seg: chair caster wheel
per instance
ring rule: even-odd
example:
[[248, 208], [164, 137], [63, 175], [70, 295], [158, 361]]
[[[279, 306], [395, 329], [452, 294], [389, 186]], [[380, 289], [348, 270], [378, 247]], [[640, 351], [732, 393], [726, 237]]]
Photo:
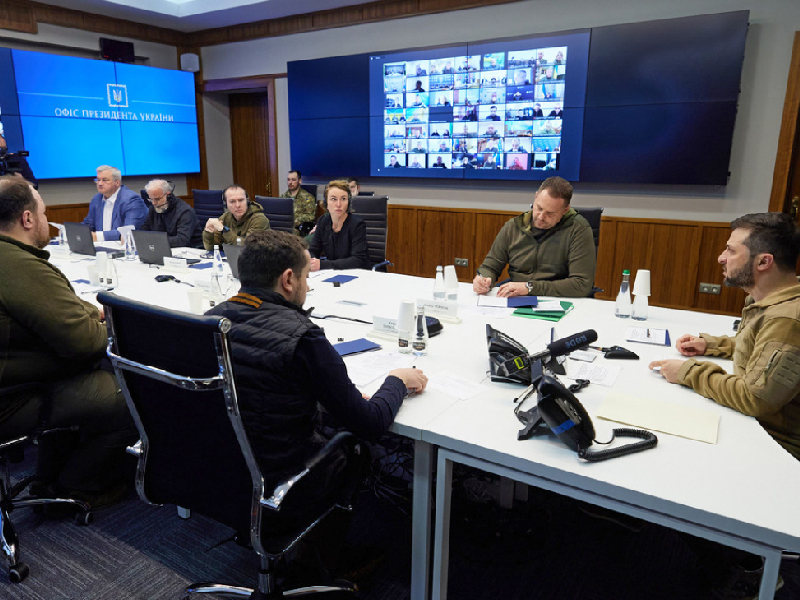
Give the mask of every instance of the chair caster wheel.
[[20, 562], [9, 568], [9, 580], [13, 583], [20, 583], [28, 576], [29, 572], [29, 567], [24, 562]]
[[86, 526], [92, 523], [93, 519], [93, 514], [90, 510], [86, 512], [78, 512], [75, 516], [75, 522], [79, 525]]

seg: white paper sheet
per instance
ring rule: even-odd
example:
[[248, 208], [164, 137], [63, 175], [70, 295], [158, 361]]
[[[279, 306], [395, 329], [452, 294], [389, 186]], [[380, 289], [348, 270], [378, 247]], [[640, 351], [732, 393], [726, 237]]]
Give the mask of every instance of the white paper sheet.
[[617, 393], [610, 393], [603, 401], [597, 412], [598, 418], [678, 436], [711, 444], [716, 444], [720, 419], [719, 415], [699, 408], [689, 407], [656, 400], [646, 400]]

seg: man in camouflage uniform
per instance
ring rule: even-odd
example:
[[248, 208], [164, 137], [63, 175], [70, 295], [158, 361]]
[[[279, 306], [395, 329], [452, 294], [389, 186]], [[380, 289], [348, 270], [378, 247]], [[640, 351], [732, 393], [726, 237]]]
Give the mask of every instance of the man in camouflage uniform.
[[316, 200], [312, 195], [301, 187], [302, 179], [300, 171], [289, 171], [287, 178], [288, 190], [281, 195], [282, 198], [290, 198], [294, 199], [294, 227], [298, 235], [305, 235], [312, 229], [315, 222], [317, 205]]

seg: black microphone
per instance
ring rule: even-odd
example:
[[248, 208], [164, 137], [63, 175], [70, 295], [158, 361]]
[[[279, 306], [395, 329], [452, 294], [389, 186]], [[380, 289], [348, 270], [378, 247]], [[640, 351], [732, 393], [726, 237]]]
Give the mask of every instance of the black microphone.
[[505, 361], [501, 366], [505, 374], [510, 375], [531, 367], [532, 364], [541, 359], [543, 363], [548, 359], [568, 354], [573, 351], [584, 348], [597, 340], [597, 331], [590, 329], [552, 342], [547, 346], [546, 350], [534, 354], [522, 355], [522, 354]]
[[567, 337], [556, 340], [547, 345], [546, 350], [530, 355], [529, 358], [531, 362], [541, 359], [562, 356], [576, 350], [584, 348], [597, 340], [597, 331], [590, 329]]

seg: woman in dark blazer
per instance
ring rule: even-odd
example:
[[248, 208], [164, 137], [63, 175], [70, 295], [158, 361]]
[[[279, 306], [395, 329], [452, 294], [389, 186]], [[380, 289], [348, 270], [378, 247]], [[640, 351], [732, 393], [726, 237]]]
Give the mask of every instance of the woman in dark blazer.
[[333, 269], [337, 270], [357, 268], [370, 269], [367, 247], [366, 225], [360, 217], [350, 212], [350, 192], [347, 180], [333, 180], [326, 186], [324, 194], [326, 206], [328, 212], [319, 219], [309, 250], [312, 257], [311, 264], [311, 272], [323, 269]]

